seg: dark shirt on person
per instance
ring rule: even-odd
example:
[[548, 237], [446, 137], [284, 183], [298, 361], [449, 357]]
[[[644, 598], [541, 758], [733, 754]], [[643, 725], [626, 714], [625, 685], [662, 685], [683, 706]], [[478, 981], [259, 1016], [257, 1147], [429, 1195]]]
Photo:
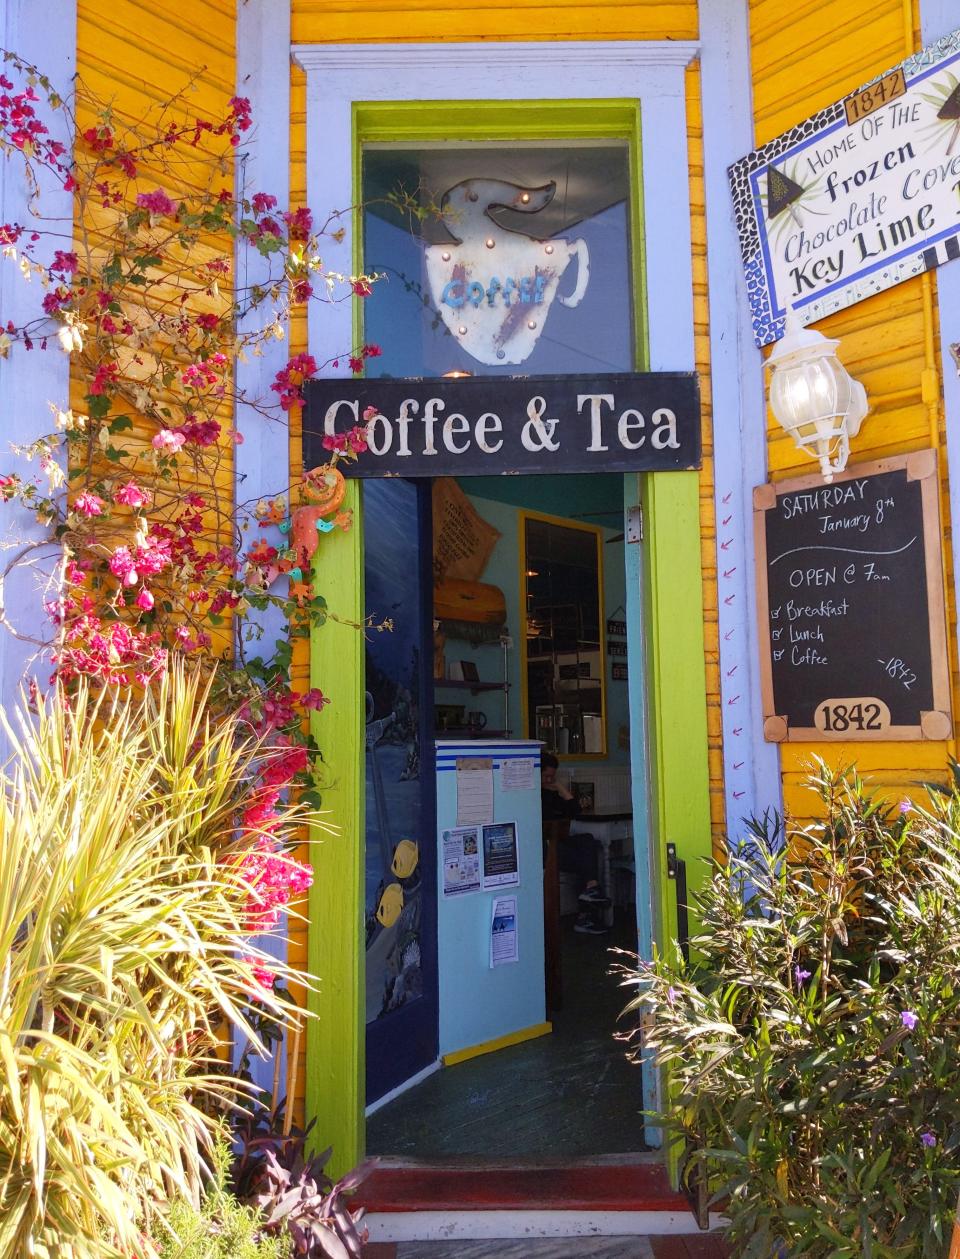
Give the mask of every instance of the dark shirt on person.
[[572, 820], [576, 818], [578, 813], [578, 803], [576, 798], [564, 799], [557, 791], [541, 790], [541, 801], [542, 817], [544, 821], [563, 820], [567, 819]]

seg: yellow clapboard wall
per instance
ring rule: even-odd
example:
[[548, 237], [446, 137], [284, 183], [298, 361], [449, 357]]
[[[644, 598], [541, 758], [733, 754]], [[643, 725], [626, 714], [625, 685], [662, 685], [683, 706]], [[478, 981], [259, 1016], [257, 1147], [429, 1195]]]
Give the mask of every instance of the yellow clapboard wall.
[[[87, 92], [97, 99], [96, 109], [81, 99], [77, 121], [79, 132], [100, 122], [96, 115], [102, 107], [112, 108], [120, 130], [143, 119], [156, 121], [156, 109], [174, 98], [166, 119], [222, 121], [236, 89], [236, 0], [197, 0], [188, 8], [173, 7], [161, 0], [114, 0], [108, 7], [99, 0], [77, 0], [77, 74]], [[175, 198], [210, 186], [211, 168], [204, 160], [202, 141], [195, 164], [177, 157], [177, 180], [150, 172], [148, 163], [143, 163], [136, 191], [148, 191], [160, 185]], [[224, 443], [212, 472], [218, 492], [217, 508], [205, 517], [208, 534], [229, 542], [232, 536], [233, 450]], [[212, 236], [195, 251], [198, 264], [218, 255], [232, 257], [233, 245], [229, 236]], [[86, 223], [78, 224], [78, 238], [97, 248], [104, 223], [103, 211], [91, 209]], [[157, 424], [137, 416], [130, 407], [135, 429], [126, 444], [134, 450], [139, 442], [146, 451]], [[86, 382], [74, 376], [71, 382], [71, 404], [83, 412]], [[231, 639], [228, 629], [212, 627], [215, 648], [229, 650]], [[233, 187], [232, 163], [215, 175], [216, 187]], [[218, 417], [226, 434], [232, 426], [232, 412], [226, 401]], [[203, 299], [196, 311], [223, 309], [210, 299]]]
[[[751, 50], [756, 144], [761, 145], [895, 64], [920, 47], [916, 7], [913, 0], [878, 0], [866, 9], [838, 0], [803, 0], [787, 5], [781, 0], [750, 0]], [[817, 323], [823, 334], [842, 339], [839, 355], [853, 376], [864, 383], [872, 410], [852, 446], [851, 462], [934, 446], [940, 450], [949, 652], [955, 715], [957, 710], [956, 610], [953, 592], [943, 424], [934, 277], [928, 274], [911, 280]], [[956, 746], [952, 742], [782, 744], [785, 806], [798, 818], [812, 814], [814, 801], [801, 782], [814, 754], [837, 766], [856, 762], [862, 771], [892, 795], [910, 795], [918, 781], [940, 776]], [[769, 464], [772, 480], [812, 471], [812, 465], [769, 419]]]

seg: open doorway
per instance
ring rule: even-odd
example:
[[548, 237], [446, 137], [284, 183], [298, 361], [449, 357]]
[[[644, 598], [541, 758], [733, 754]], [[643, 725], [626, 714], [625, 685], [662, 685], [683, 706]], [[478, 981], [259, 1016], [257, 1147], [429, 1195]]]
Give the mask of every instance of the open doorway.
[[[407, 894], [408, 952], [420, 969], [368, 1007], [368, 1153], [431, 1161], [475, 1157], [529, 1160], [639, 1154], [645, 1150], [642, 1078], [615, 1037], [624, 997], [611, 970], [614, 948], [637, 951], [637, 851], [633, 823], [635, 784], [631, 768], [631, 687], [643, 688], [639, 663], [631, 674], [623, 475], [478, 477], [434, 482], [422, 511], [432, 508], [432, 635], [413, 654], [405, 643], [396, 660], [434, 661], [423, 746], [413, 752], [414, 721], [380, 730], [380, 707], [396, 709], [395, 687], [368, 721], [367, 862], [373, 940], [382, 940], [384, 887]], [[470, 765], [491, 767], [490, 823], [515, 827], [517, 881], [487, 887], [483, 881], [486, 834], [477, 822], [477, 885], [455, 890], [444, 869], [451, 831], [466, 831], [457, 785]], [[381, 505], [365, 512], [368, 615], [403, 612], [402, 600], [391, 598], [389, 610], [370, 601], [387, 598], [390, 577], [409, 590], [396, 555], [396, 534], [377, 539], [385, 523]], [[435, 835], [419, 828], [430, 857], [404, 878], [397, 876], [401, 795], [413, 798], [409, 767], [417, 761], [420, 800], [436, 792]], [[504, 899], [515, 907], [519, 958], [503, 965], [493, 961], [491, 905]], [[407, 1037], [422, 1037], [432, 1015], [437, 1019], [437, 1054], [421, 1053], [420, 1069], [397, 1090], [391, 1063], [409, 1057]], [[384, 688], [375, 643], [368, 657], [368, 691]], [[471, 853], [460, 851], [457, 878], [474, 878]], [[431, 879], [437, 900], [430, 906], [425, 881]], [[424, 938], [435, 923], [439, 948]], [[396, 768], [406, 785], [384, 781]], [[527, 772], [528, 790], [510, 789]]]

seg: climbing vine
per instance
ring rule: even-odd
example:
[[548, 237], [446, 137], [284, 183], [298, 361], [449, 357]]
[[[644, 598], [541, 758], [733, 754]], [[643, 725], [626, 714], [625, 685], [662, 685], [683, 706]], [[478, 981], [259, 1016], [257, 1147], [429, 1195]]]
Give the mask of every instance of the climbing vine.
[[[35, 645], [63, 682], [85, 677], [120, 689], [147, 686], [163, 672], [172, 652], [215, 666], [217, 702], [246, 713], [254, 724], [296, 742], [305, 711], [327, 702], [319, 689], [296, 696], [289, 685], [290, 636], [265, 651], [256, 616], [271, 606], [281, 609], [292, 637], [332, 615], [310, 581], [310, 559], [324, 531], [350, 528], [340, 464], [365, 450], [365, 427], [328, 441], [329, 462], [261, 501], [235, 504], [232, 479], [234, 447], [243, 440], [235, 419], [240, 404], [278, 422], [278, 441], [287, 440], [285, 418], [303, 403], [303, 383], [325, 366], [306, 353], [293, 355], [271, 384], [270, 397], [245, 397], [234, 381], [235, 364], [262, 354], [268, 341], [285, 338], [289, 316], [305, 304], [367, 297], [377, 277], [333, 273], [322, 263], [323, 244], [343, 238], [340, 212], [318, 223], [308, 207], [283, 208], [267, 189], [239, 196], [233, 188], [233, 154], [254, 123], [248, 100], [234, 96], [217, 119], [190, 114], [183, 93], [131, 121], [79, 84], [66, 99], [37, 68], [6, 51], [0, 83], [0, 153], [19, 164], [31, 195], [29, 221], [0, 224], [0, 248], [37, 292], [36, 311], [27, 321], [0, 328], [0, 355], [66, 353], [71, 359], [72, 398], [52, 405], [50, 431], [15, 452], [21, 467], [0, 477], [0, 496], [31, 511], [56, 545], [57, 563], [43, 595], [51, 633]], [[73, 225], [45, 219], [41, 186], [51, 179], [74, 195]], [[243, 287], [233, 271], [236, 250], [254, 250], [267, 262], [258, 284]], [[34, 544], [26, 540], [11, 559], [0, 556], [0, 581], [18, 564], [31, 563]], [[345, 347], [341, 356], [357, 374], [379, 346]], [[16, 633], [6, 612], [0, 588], [0, 619]]]

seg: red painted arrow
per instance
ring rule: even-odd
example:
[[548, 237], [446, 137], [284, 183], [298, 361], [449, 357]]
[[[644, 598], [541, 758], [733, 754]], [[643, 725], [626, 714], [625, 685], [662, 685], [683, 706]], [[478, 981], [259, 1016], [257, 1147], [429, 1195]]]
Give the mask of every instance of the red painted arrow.
[[732, 519], [732, 515], [729, 515], [721, 521], [722, 527], [726, 527], [730, 523]]
[[727, 700], [728, 706], [737, 703], [741, 697], [739, 694], [738, 695]]
[[736, 594], [732, 594], [724, 597], [724, 603], [729, 606], [736, 598]]
[[733, 540], [732, 538], [728, 538], [720, 544], [720, 550], [726, 551], [732, 544]]
[[726, 676], [728, 677], [732, 677], [739, 667], [736, 663], [732, 668], [727, 671]]
[[742, 727], [735, 727], [733, 731], [734, 736], [740, 736], [742, 732]]
[[723, 496], [721, 501], [725, 504], [729, 503], [732, 496], [732, 491]]
[[746, 793], [744, 790], [739, 792], [733, 792], [733, 798], [737, 800], [743, 797]]
[[736, 631], [734, 627], [725, 633], [724, 636], [725, 641], [729, 641], [730, 639]]
[[739, 762], [735, 762], [733, 766], [733, 770], [738, 770], [743, 767], [745, 762], [741, 761]]
[[723, 572], [723, 577], [728, 580], [737, 570], [737, 566], [735, 566], [730, 569]]

